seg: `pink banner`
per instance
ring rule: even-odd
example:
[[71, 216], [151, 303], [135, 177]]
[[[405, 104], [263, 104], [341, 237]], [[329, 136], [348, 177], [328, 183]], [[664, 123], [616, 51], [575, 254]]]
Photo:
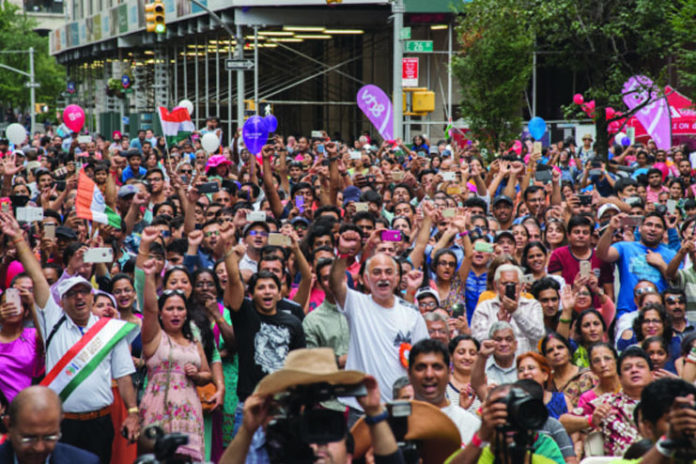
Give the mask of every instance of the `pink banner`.
[[374, 85], [366, 85], [359, 90], [357, 94], [357, 103], [359, 107], [372, 123], [384, 140], [393, 140], [393, 119], [392, 104], [388, 96], [378, 87]]
[[648, 77], [641, 75], [637, 75], [628, 79], [623, 87], [623, 100], [627, 107], [632, 110], [647, 101], [650, 102], [637, 111], [634, 115], [643, 126], [655, 142], [657, 147], [661, 149], [668, 150], [671, 146], [671, 119], [669, 107], [667, 100], [664, 96]]

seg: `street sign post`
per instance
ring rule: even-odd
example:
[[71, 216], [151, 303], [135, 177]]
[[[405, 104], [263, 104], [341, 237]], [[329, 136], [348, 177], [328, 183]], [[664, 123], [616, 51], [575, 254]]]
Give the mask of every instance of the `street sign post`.
[[41, 86], [39, 82], [26, 82], [25, 85], [25, 87], [30, 88], [40, 88], [40, 86]]
[[414, 53], [433, 53], [433, 41], [429, 40], [418, 41], [414, 40], [405, 41], [405, 52]]
[[254, 68], [254, 60], [238, 59], [226, 59], [225, 64], [226, 70], [229, 71], [250, 70]]
[[411, 27], [403, 27], [400, 32], [400, 39], [403, 40], [407, 40], [411, 39]]

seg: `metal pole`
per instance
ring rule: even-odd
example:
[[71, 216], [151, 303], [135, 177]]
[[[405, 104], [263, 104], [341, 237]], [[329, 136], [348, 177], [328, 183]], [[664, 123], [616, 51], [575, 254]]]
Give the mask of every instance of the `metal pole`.
[[403, 58], [402, 44], [400, 38], [400, 34], [403, 27], [403, 15], [404, 11], [403, 0], [395, 0], [392, 4], [393, 22], [393, 116], [394, 120], [393, 135], [395, 139], [402, 138], [403, 130], [402, 85], [401, 78], [402, 56]]
[[259, 66], [258, 55], [258, 26], [254, 26], [254, 97], [255, 111], [258, 116], [259, 112], [258, 89], [259, 84], [258, 81], [258, 70]]
[[532, 88], [532, 117], [535, 117], [537, 113], [537, 55], [536, 50], [533, 53], [533, 65]]
[[29, 51], [30, 79], [30, 121], [30, 135], [29, 139], [31, 143], [31, 141], [35, 130], [36, 119], [35, 96], [35, 80], [34, 57], [34, 48], [30, 46]]
[[199, 101], [199, 74], [198, 43], [199, 43], [198, 38], [195, 41], [196, 49], [194, 65], [194, 111], [195, 115], [194, 122], [196, 128], [200, 127], [199, 126], [199, 121], [198, 121], [200, 110], [198, 103]]
[[452, 74], [451, 69], [453, 46], [453, 28], [451, 23], [448, 27], [448, 58], [447, 77], [448, 81], [447, 86], [447, 93], [448, 97], [447, 108], [447, 113], [448, 119], [452, 119]]
[[[227, 136], [228, 146], [232, 145], [233, 136], [232, 129], [232, 100], [232, 90], [231, 71], [227, 71], [228, 94], [227, 113], [228, 117], [227, 132]], [[230, 37], [227, 52], [227, 58], [230, 59], [232, 58], [232, 42], [232, 37]]]
[[[241, 128], [244, 123], [244, 109], [245, 87], [245, 79], [243, 70], [238, 70], [236, 74], [237, 92], [237, 128]], [[242, 27], [238, 24], [236, 27], [236, 38], [237, 44], [235, 54], [237, 59], [244, 59], [244, 39], [242, 35]]]

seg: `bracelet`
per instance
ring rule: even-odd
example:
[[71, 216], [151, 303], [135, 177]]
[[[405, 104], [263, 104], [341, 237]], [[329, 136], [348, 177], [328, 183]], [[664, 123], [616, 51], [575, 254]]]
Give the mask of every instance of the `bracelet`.
[[572, 321], [572, 319], [569, 319], [559, 318], [559, 322], [561, 323], [570, 324]]
[[139, 408], [137, 406], [133, 406], [135, 407], [128, 408], [127, 413], [130, 414], [138, 414], [139, 412]]
[[478, 433], [476, 431], [472, 437], [470, 444], [478, 448], [484, 448], [490, 444], [489, 442], [486, 442], [481, 439]]
[[587, 413], [586, 418], [588, 422], [588, 426], [592, 428], [595, 428], [595, 426], [592, 421], [592, 414], [588, 414]]
[[16, 245], [17, 244], [20, 242], [24, 241], [24, 239], [21, 235], [19, 236], [14, 238], [11, 242]]
[[365, 423], [371, 426], [383, 421], [389, 418], [389, 413], [386, 409], [383, 412], [374, 416], [365, 415]]
[[663, 456], [669, 458], [673, 458], [676, 451], [666, 448], [664, 445], [665, 442], [669, 440], [667, 438], [664, 434], [655, 444], [655, 447], [658, 452], [659, 453]]
[[224, 255], [224, 259], [228, 258], [232, 253], [236, 253], [235, 252], [234, 248], [230, 248], [230, 250]]

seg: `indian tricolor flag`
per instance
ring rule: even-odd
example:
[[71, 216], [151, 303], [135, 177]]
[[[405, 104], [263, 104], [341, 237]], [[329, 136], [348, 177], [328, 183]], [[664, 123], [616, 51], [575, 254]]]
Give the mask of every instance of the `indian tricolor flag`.
[[109, 225], [117, 229], [121, 229], [121, 217], [106, 204], [103, 196], [98, 187], [88, 175], [82, 170], [79, 175], [78, 183], [77, 196], [75, 202], [77, 216], [83, 219], [87, 219], [96, 222]]
[[169, 146], [173, 145], [191, 135], [195, 129], [188, 111], [185, 107], [177, 107], [170, 111], [163, 107], [159, 107], [158, 110], [163, 134]]

